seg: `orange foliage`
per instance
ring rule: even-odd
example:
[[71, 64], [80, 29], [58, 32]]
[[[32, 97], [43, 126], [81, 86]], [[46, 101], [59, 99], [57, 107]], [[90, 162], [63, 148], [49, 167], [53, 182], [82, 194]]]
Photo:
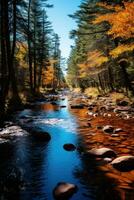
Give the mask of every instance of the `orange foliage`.
[[112, 35], [113, 38], [121, 37], [126, 39], [134, 37], [134, 2], [124, 2], [124, 8], [120, 6], [120, 7], [118, 6], [112, 7], [108, 5], [104, 4], [98, 4], [102, 7], [104, 7], [110, 10], [113, 9], [115, 10], [111, 13], [106, 14], [98, 16], [93, 22], [93, 24], [97, 24], [105, 21], [109, 22], [110, 26], [111, 24], [111, 28], [107, 33], [108, 35]]
[[121, 54], [125, 52], [132, 51], [134, 50], [134, 43], [132, 44], [130, 44], [120, 45], [116, 48], [111, 51], [110, 54], [111, 56], [115, 58], [119, 56]]
[[96, 67], [99, 71], [99, 67], [103, 66], [101, 65], [104, 64], [106, 62], [108, 62], [108, 57], [104, 56], [103, 53], [97, 50], [91, 52], [88, 52], [87, 58], [87, 61], [84, 63], [82, 63], [78, 65], [79, 67], [79, 73], [81, 78], [84, 77], [88, 76], [87, 75], [87, 73], [94, 73], [95, 70], [96, 72]]
[[51, 58], [48, 63], [50, 64], [45, 68], [47, 69], [43, 69], [43, 74], [42, 72], [43, 80], [43, 85], [47, 85], [45, 86], [50, 85], [51, 86], [52, 85], [55, 78], [55, 71], [54, 64], [58, 62], [56, 61], [58, 60], [54, 59]]

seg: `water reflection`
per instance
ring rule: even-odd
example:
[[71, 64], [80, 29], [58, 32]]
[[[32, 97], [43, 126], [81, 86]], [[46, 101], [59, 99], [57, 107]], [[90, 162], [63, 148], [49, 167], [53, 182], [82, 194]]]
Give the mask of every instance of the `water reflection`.
[[[35, 109], [31, 110], [25, 110], [17, 114], [15, 118], [21, 126], [30, 128], [31, 127], [38, 128], [51, 134], [51, 139], [49, 143], [40, 142], [31, 136], [26, 136], [16, 140], [12, 144], [5, 147], [0, 146], [0, 153], [2, 148], [0, 167], [0, 199], [3, 200], [9, 199], [20, 200], [54, 200], [52, 193], [53, 189], [57, 184], [59, 182], [69, 182], [78, 185], [78, 192], [70, 199], [73, 200], [112, 200], [119, 200], [118, 195], [109, 181], [105, 178], [101, 180], [102, 174], [98, 176], [97, 168], [94, 162], [87, 162], [77, 150], [70, 152], [64, 150], [62, 146], [66, 143], [73, 143], [76, 147], [80, 149], [81, 139], [77, 133], [77, 122], [75, 117], [69, 112], [67, 107], [61, 108], [57, 105], [53, 105], [49, 103], [42, 103], [36, 105]], [[58, 102], [59, 105], [67, 105], [67, 99]], [[10, 177], [14, 183], [9, 186], [6, 185]], [[8, 176], [13, 173], [14, 176]], [[29, 118], [31, 121], [28, 123]]]

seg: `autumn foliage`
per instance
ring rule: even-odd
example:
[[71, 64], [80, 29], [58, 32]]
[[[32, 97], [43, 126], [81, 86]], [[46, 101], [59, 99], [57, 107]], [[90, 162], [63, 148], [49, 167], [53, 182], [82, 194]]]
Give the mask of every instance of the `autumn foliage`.
[[110, 30], [106, 33], [109, 35], [112, 35], [113, 38], [121, 37], [126, 39], [130, 38], [134, 38], [134, 2], [124, 2], [124, 7], [118, 6], [109, 6], [105, 4], [98, 4], [98, 5], [108, 9], [113, 10], [113, 12], [111, 13], [106, 14], [98, 16], [94, 21], [93, 23], [96, 24], [100, 23], [105, 21], [109, 23], [111, 26]]
[[103, 66], [101, 65], [108, 61], [108, 57], [106, 56], [104, 56], [104, 55], [101, 51], [95, 50], [91, 52], [88, 52], [87, 57], [87, 59], [85, 63], [78, 64], [80, 72], [80, 77], [84, 77], [88, 74], [86, 73], [90, 73], [90, 74], [95, 72], [96, 70], [95, 71], [96, 67], [98, 71], [99, 69], [100, 71], [99, 67]]

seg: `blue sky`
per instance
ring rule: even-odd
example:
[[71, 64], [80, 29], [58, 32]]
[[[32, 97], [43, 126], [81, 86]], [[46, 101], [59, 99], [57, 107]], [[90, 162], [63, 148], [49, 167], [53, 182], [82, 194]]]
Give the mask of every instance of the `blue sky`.
[[70, 45], [74, 44], [73, 43], [73, 40], [69, 39], [69, 32], [76, 27], [76, 24], [74, 20], [68, 17], [68, 14], [72, 14], [77, 10], [79, 5], [80, 5], [81, 1], [82, 0], [48, 0], [49, 4], [53, 4], [54, 6], [54, 8], [48, 9], [48, 13], [49, 19], [52, 23], [54, 30], [60, 37], [61, 44], [60, 47], [62, 53], [62, 57], [66, 57], [66, 59], [69, 55], [70, 49]]

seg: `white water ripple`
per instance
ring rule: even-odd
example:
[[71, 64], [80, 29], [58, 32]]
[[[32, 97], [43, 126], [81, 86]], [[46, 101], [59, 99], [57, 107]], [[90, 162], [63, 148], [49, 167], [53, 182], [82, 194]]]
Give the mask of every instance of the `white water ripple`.
[[68, 119], [64, 119], [52, 118], [47, 119], [49, 118], [45, 119], [36, 119], [36, 121], [34, 121], [34, 125], [35, 124], [47, 125], [60, 127], [66, 129], [70, 131], [75, 131], [76, 127], [76, 123], [72, 120]]

